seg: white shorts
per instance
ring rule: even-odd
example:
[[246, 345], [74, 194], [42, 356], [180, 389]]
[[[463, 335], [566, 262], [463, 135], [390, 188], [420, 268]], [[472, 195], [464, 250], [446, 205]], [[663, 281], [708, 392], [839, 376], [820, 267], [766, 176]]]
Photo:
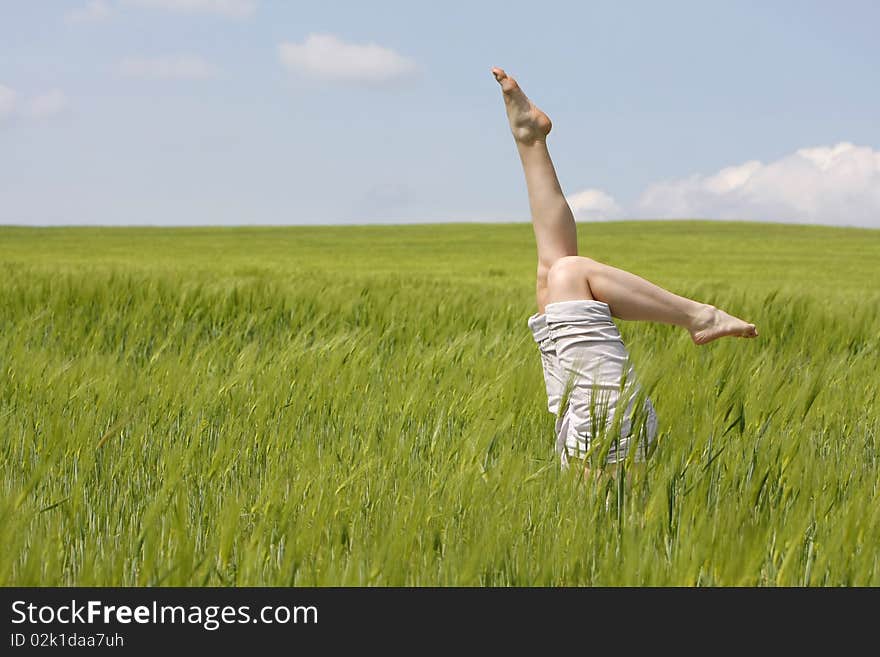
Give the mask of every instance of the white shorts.
[[550, 412], [556, 415], [556, 448], [564, 466], [570, 457], [583, 458], [590, 449], [594, 437], [602, 436], [618, 421], [620, 429], [618, 437], [609, 437], [611, 443], [606, 459], [607, 464], [624, 460], [630, 448], [637, 447], [636, 460], [644, 460], [647, 446], [657, 437], [657, 417], [650, 400], [646, 398], [639, 412], [633, 413], [639, 387], [625, 347], [606, 303], [594, 300], [577, 300], [547, 304], [544, 314], [532, 315], [527, 321], [540, 352]]

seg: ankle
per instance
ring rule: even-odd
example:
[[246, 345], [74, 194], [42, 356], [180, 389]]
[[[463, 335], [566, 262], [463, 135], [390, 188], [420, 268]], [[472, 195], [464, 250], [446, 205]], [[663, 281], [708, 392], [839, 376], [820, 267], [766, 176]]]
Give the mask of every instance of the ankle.
[[529, 152], [536, 149], [547, 150], [546, 135], [532, 136], [518, 136], [515, 131], [513, 134], [517, 147], [520, 149], [520, 153], [524, 151]]
[[709, 304], [691, 301], [686, 312], [686, 319], [683, 327], [692, 332], [704, 328], [707, 323], [711, 322], [711, 318], [717, 308]]

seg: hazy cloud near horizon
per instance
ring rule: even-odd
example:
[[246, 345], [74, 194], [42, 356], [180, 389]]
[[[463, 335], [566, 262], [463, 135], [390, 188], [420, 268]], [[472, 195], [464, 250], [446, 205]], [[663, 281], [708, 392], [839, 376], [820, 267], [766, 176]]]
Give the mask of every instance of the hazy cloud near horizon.
[[180, 54], [149, 57], [125, 57], [118, 63], [117, 70], [121, 76], [132, 78], [178, 80], [194, 80], [210, 78], [216, 75], [214, 67], [202, 57], [197, 55]]
[[69, 9], [65, 15], [65, 20], [69, 23], [73, 24], [80, 23], [95, 23], [107, 20], [113, 16], [113, 7], [108, 0], [91, 0], [85, 4]]
[[0, 122], [17, 118], [32, 119], [38, 119], [47, 118], [64, 112], [68, 106], [68, 99], [64, 92], [58, 89], [45, 91], [29, 97], [24, 97], [13, 89], [0, 83]]

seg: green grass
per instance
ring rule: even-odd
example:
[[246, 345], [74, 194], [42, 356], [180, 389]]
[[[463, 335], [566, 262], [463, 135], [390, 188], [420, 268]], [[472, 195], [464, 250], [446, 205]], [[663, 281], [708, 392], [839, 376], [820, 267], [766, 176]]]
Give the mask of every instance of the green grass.
[[880, 585], [880, 402], [880, 289], [880, 231], [734, 223], [660, 222], [581, 225], [582, 252], [747, 317], [760, 327], [758, 341], [725, 340], [697, 349], [681, 329], [623, 322], [620, 327], [661, 420], [657, 451], [630, 484], [606, 477], [588, 481], [557, 468], [537, 352], [524, 321], [533, 310], [534, 249], [529, 225], [207, 229], [0, 228], [0, 584], [9, 585]]

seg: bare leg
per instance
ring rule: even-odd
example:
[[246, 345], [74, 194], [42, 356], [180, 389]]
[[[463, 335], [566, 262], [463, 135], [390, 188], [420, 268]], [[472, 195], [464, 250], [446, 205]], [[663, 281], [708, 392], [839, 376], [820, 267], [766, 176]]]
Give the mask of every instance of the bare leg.
[[702, 344], [723, 336], [756, 337], [755, 326], [714, 307], [673, 294], [635, 275], [586, 258], [577, 257], [577, 238], [574, 217], [563, 194], [545, 140], [552, 127], [549, 117], [534, 105], [522, 91], [516, 81], [499, 68], [493, 68], [492, 72], [502, 89], [508, 117], [525, 174], [538, 253], [538, 269], [536, 293], [539, 312], [543, 312], [547, 303], [566, 300], [595, 299], [608, 304], [613, 315], [624, 320], [654, 321], [676, 325], [688, 329], [695, 343]]
[[529, 100], [519, 87], [516, 81], [499, 68], [492, 68], [493, 74], [501, 86], [508, 116], [525, 175], [538, 254], [538, 264], [536, 294], [539, 312], [543, 312], [547, 297], [547, 276], [551, 267], [561, 257], [577, 255], [577, 238], [574, 218], [560, 186], [546, 143], [546, 138], [552, 127], [550, 119]]
[[755, 326], [714, 307], [672, 293], [636, 275], [598, 262], [589, 258], [575, 257], [564, 257], [555, 262], [548, 275], [548, 303], [584, 299], [593, 299], [607, 303], [613, 316], [624, 320], [651, 321], [676, 325], [688, 329], [695, 344], [703, 344], [724, 336], [757, 337]]

